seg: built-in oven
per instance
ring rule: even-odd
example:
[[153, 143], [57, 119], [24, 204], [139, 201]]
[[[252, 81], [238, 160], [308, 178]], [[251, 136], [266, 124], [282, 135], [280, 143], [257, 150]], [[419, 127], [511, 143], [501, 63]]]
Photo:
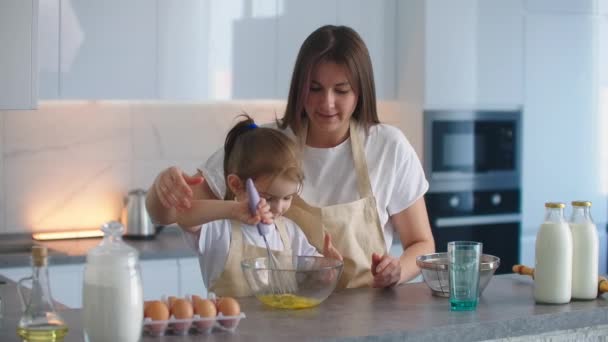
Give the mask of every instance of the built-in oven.
[[471, 241], [478, 241], [483, 243], [483, 253], [498, 256], [501, 260], [501, 265], [497, 273], [511, 273], [511, 266], [518, 263], [520, 252], [520, 191], [516, 189], [504, 189], [506, 190], [460, 191], [451, 191], [426, 194], [426, 201], [437, 251], [446, 252], [448, 242], [460, 240]]
[[521, 136], [520, 110], [506, 111], [492, 111], [436, 110], [424, 112], [424, 123], [425, 169], [432, 186], [437, 187], [452, 186], [457, 183], [468, 187], [483, 188], [493, 187], [497, 185], [503, 187], [519, 187], [521, 169], [519, 156]]
[[521, 202], [520, 198], [521, 152], [521, 127], [519, 110], [499, 111], [484, 110], [478, 111], [446, 110], [442, 111], [425, 111], [424, 136], [424, 164], [430, 186], [426, 201], [437, 251], [441, 252], [446, 251], [448, 241], [464, 240], [479, 241], [483, 243], [483, 252], [497, 256], [501, 259], [501, 265], [496, 273], [510, 273], [512, 264], [518, 264], [520, 251]]

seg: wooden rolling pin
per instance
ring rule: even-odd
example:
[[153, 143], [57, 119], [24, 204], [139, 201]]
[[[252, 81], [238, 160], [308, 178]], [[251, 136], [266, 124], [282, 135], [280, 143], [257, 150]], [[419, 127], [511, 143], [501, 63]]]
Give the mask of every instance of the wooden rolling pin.
[[[512, 270], [513, 272], [518, 274], [532, 276], [530, 277], [534, 278], [534, 268], [529, 267], [524, 265], [518, 265], [520, 264], [512, 266]], [[598, 276], [598, 296], [606, 292], [608, 292], [608, 279], [602, 276]]]

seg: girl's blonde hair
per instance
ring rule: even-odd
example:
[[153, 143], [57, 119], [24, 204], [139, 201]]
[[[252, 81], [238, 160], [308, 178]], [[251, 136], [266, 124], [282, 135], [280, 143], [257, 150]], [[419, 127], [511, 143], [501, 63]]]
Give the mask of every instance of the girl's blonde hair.
[[[304, 178], [299, 157], [299, 150], [294, 142], [279, 130], [257, 126], [252, 118], [246, 114], [238, 116], [243, 118], [227, 134], [224, 147], [224, 175], [226, 179], [229, 174], [235, 174], [243, 181], [250, 177], [255, 181], [258, 177], [269, 176], [273, 178], [284, 177], [297, 183], [300, 191]], [[225, 199], [233, 199], [235, 194], [227, 187]]]

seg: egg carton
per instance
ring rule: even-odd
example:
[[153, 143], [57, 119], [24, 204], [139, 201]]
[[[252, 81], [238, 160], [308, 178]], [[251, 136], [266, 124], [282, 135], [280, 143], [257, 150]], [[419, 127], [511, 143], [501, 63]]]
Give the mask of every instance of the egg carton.
[[172, 316], [169, 320], [156, 320], [154, 321], [149, 318], [145, 318], [143, 324], [143, 335], [156, 337], [168, 335], [180, 335], [180, 336], [192, 334], [209, 334], [215, 331], [234, 332], [238, 326], [241, 319], [246, 318], [245, 314], [242, 312], [236, 316], [224, 316], [220, 313], [215, 317], [202, 317], [195, 315], [190, 319], [177, 319]]

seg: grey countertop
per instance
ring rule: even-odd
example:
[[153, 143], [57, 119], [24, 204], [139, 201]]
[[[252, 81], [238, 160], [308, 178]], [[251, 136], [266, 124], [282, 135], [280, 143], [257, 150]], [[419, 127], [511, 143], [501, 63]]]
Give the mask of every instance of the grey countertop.
[[[152, 239], [146, 240], [131, 240], [125, 239], [125, 242], [134, 247], [140, 252], [140, 259], [144, 260], [149, 259], [160, 259], [190, 257], [196, 256], [195, 252], [187, 246], [178, 227], [174, 226], [169, 226], [164, 229]], [[80, 263], [84, 263], [87, 252], [92, 248], [98, 245], [102, 238], [88, 238], [86, 239], [72, 239], [49, 241], [34, 241], [34, 243], [48, 247], [52, 265], [56, 265]], [[30, 262], [28, 252], [21, 253], [16, 253], [0, 254], [0, 268], [20, 267], [29, 266]], [[9, 234], [2, 235], [0, 244], [7, 245], [26, 245], [32, 242], [31, 236], [24, 234]]]
[[[561, 330], [606, 325], [608, 321], [608, 301], [603, 297], [590, 301], [578, 301], [563, 305], [535, 305], [532, 296], [533, 281], [526, 277], [514, 275], [501, 275], [493, 278], [481, 297], [478, 309], [473, 312], [450, 312], [447, 299], [432, 296], [424, 283], [407, 284], [391, 289], [355, 289], [339, 291], [331, 295], [326, 301], [316, 308], [293, 311], [267, 309], [253, 297], [240, 299], [242, 310], [246, 315], [234, 333], [216, 332], [206, 335], [151, 337], [144, 337], [142, 341], [310, 341], [475, 341], [515, 336], [534, 335]], [[60, 310], [70, 329], [66, 341], [82, 341], [81, 311], [77, 309]], [[17, 341], [15, 330], [18, 314], [6, 314], [0, 325], [0, 341]]]

